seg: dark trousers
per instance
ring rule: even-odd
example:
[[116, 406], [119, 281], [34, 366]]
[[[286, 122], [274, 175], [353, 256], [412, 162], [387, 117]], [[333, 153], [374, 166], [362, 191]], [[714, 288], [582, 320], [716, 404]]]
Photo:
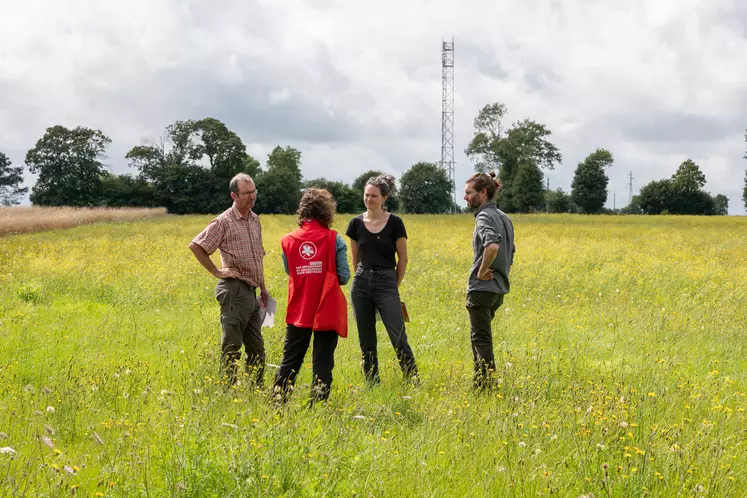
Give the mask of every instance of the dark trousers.
[[474, 369], [473, 383], [475, 388], [489, 387], [496, 372], [491, 325], [493, 319], [498, 308], [503, 304], [504, 294], [476, 291], [468, 292], [466, 306], [469, 313], [471, 329], [471, 342], [473, 355]]
[[273, 392], [279, 395], [284, 402], [287, 398], [288, 394], [293, 388], [297, 376], [302, 366], [305, 355], [308, 349], [313, 335], [314, 344], [313, 345], [312, 360], [313, 378], [311, 392], [312, 402], [321, 401], [328, 399], [332, 382], [332, 371], [334, 367], [334, 354], [338, 341], [338, 334], [333, 331], [319, 331], [313, 332], [311, 328], [301, 328], [288, 324], [286, 332], [283, 355], [280, 367], [276, 374]]
[[362, 368], [367, 381], [379, 383], [376, 325], [376, 311], [378, 311], [395, 351], [402, 371], [406, 377], [411, 377], [417, 373], [416, 362], [406, 334], [404, 318], [402, 312], [400, 296], [398, 291], [395, 270], [368, 270], [358, 266], [351, 287], [351, 299], [357, 325], [359, 341], [362, 353]]
[[241, 358], [241, 348], [243, 343], [247, 355], [245, 370], [260, 387], [262, 385], [265, 366], [265, 351], [263, 338], [261, 332], [260, 308], [256, 293], [256, 289], [243, 280], [230, 278], [219, 280], [216, 286], [216, 298], [220, 305], [220, 317], [223, 332], [221, 362], [230, 384], [234, 384], [237, 379], [237, 364]]

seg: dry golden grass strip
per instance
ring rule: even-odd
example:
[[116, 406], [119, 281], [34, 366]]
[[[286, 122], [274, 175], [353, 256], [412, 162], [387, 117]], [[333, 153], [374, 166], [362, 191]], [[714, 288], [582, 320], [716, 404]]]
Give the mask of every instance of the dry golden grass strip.
[[62, 229], [92, 223], [119, 221], [130, 221], [164, 216], [168, 213], [165, 208], [94, 208], [60, 207], [0, 207], [0, 236], [38, 231]]

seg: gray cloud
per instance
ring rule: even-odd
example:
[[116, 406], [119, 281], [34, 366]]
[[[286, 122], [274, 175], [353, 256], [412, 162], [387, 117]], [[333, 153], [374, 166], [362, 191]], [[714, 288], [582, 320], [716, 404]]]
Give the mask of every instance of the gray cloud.
[[165, 126], [177, 120], [216, 116], [241, 135], [251, 153], [262, 162], [275, 145], [292, 145], [302, 150], [304, 176], [350, 181], [367, 168], [385, 169], [399, 175], [418, 160], [439, 161], [441, 128], [441, 40], [454, 34], [456, 44], [455, 147], [458, 191], [473, 169], [463, 151], [472, 135], [472, 121], [482, 106], [499, 100], [508, 106], [506, 125], [528, 117], [549, 126], [565, 162], [546, 174], [552, 185], [568, 189], [577, 163], [599, 146], [613, 151], [616, 161], [610, 173], [610, 191], [627, 202], [626, 175], [633, 171], [635, 190], [650, 180], [670, 176], [681, 161], [691, 156], [704, 169], [711, 192], [729, 195], [732, 214], [744, 214], [740, 187], [747, 161], [743, 161], [747, 98], [747, 9], [731, 1], [689, 2], [632, 0], [619, 7], [586, 0], [505, 2], [477, 0], [467, 10], [449, 2], [383, 0], [375, 10], [340, 0], [288, 3], [261, 0], [224, 2], [217, 8], [206, 0], [149, 2], [142, 0], [116, 4], [79, 0], [62, 3], [40, 0], [7, 5], [0, 28], [0, 147], [17, 165], [49, 125], [98, 127], [113, 139], [108, 160], [115, 171], [127, 171], [123, 154], [144, 138], [162, 135]]

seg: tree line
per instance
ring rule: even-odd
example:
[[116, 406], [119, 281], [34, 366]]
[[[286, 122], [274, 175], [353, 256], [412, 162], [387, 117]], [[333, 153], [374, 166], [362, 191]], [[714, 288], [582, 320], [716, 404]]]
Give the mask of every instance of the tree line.
[[[291, 146], [276, 146], [262, 164], [248, 153], [240, 137], [219, 120], [210, 117], [199, 120], [178, 121], [166, 127], [159, 139], [147, 139], [127, 152], [125, 159], [136, 174], [113, 174], [104, 163], [107, 148], [111, 141], [102, 131], [79, 126], [72, 129], [61, 126], [51, 126], [26, 154], [25, 163], [30, 172], [39, 175], [30, 193], [31, 204], [46, 206], [163, 207], [173, 214], [209, 214], [224, 211], [232, 203], [226, 189], [230, 178], [241, 171], [253, 177], [259, 193], [255, 207], [257, 213], [290, 214], [295, 212], [303, 188], [314, 186], [329, 189], [338, 204], [338, 213], [354, 213], [365, 209], [362, 200], [365, 181], [383, 172], [374, 170], [364, 172], [350, 184], [324, 178], [304, 179], [301, 169], [302, 152]], [[543, 124], [527, 119], [505, 126], [506, 106], [500, 102], [484, 106], [474, 120], [474, 134], [465, 151], [477, 171], [496, 170], [503, 186], [497, 197], [498, 207], [507, 213], [536, 212], [610, 213], [604, 206], [608, 199], [606, 170], [615, 164], [612, 152], [600, 148], [589, 154], [576, 168], [569, 194], [560, 189], [550, 190], [545, 186], [543, 170], [551, 170], [563, 161], [560, 151], [550, 140], [551, 131]], [[688, 158], [671, 177], [653, 181], [643, 187], [628, 206], [615, 212], [626, 214], [728, 214], [728, 199], [722, 194], [714, 196], [703, 190], [706, 180], [698, 165]], [[412, 213], [445, 213], [459, 210], [452, 197], [453, 184], [438, 163], [422, 161], [411, 166], [401, 177], [387, 204], [388, 210]], [[29, 190], [23, 184], [23, 166], [12, 166], [8, 157], [0, 151], [0, 205], [17, 205]], [[743, 198], [747, 209], [747, 171]]]
[[[218, 213], [229, 207], [232, 201], [228, 193], [228, 181], [239, 172], [253, 176], [259, 194], [254, 210], [259, 213], [276, 214], [295, 213], [303, 188], [314, 186], [330, 190], [337, 202], [339, 213], [352, 213], [365, 210], [362, 199], [366, 181], [373, 176], [382, 175], [382, 171], [370, 170], [359, 175], [352, 184], [320, 178], [304, 179], [301, 170], [301, 152], [290, 146], [276, 146], [267, 157], [264, 166], [248, 153], [240, 137], [218, 119], [206, 118], [201, 120], [178, 121], [166, 127], [163, 135], [157, 139], [147, 139], [127, 152], [125, 159], [136, 174], [113, 174], [104, 164], [107, 146], [112, 142], [101, 130], [79, 127], [71, 129], [58, 125], [47, 129], [44, 135], [26, 155], [25, 164], [38, 178], [30, 193], [31, 204], [45, 206], [163, 207], [173, 214], [201, 214]], [[388, 210], [418, 213], [446, 213], [455, 206], [451, 196], [452, 185], [445, 171], [435, 163], [417, 162], [404, 174], [387, 202]], [[5, 205], [18, 204], [28, 191], [28, 187], [21, 187], [23, 167], [12, 165], [7, 157], [0, 152], [0, 198]]]
[[[608, 198], [608, 177], [605, 170], [613, 166], [614, 158], [609, 150], [598, 148], [577, 165], [572, 182], [570, 195], [561, 189], [551, 190], [543, 186], [544, 170], [551, 170], [563, 160], [560, 151], [550, 140], [551, 131], [544, 125], [528, 119], [514, 123], [508, 128], [503, 122], [507, 112], [506, 105], [495, 103], [484, 106], [474, 121], [474, 135], [464, 153], [474, 162], [476, 171], [496, 170], [503, 185], [497, 197], [498, 208], [506, 212], [565, 212], [595, 214], [616, 212], [623, 214], [681, 214], [728, 215], [728, 198], [721, 194], [713, 196], [704, 190], [706, 179], [699, 166], [689, 159], [683, 162], [671, 178], [652, 181], [640, 189], [639, 195], [633, 197], [629, 206], [618, 210], [608, 210], [604, 206]], [[747, 210], [747, 171], [745, 171], [743, 199]]]

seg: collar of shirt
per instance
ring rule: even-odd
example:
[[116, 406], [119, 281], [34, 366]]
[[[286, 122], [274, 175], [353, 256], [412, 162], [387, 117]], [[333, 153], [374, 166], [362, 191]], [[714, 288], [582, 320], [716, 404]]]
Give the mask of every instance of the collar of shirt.
[[475, 211], [474, 216], [475, 217], [477, 217], [479, 213], [489, 208], [489, 206], [495, 207], [495, 201], [489, 201]]
[[303, 224], [300, 226], [303, 228], [307, 228], [311, 226], [315, 226], [325, 228], [320, 221], [314, 218], [315, 219], [307, 219], [303, 220]]
[[237, 221], [243, 218], [248, 220], [250, 219], [254, 219], [258, 216], [251, 209], [249, 212], [249, 216], [246, 218], [240, 213], [235, 204], [233, 204], [231, 210], [232, 215], [235, 221], [236, 220]]

